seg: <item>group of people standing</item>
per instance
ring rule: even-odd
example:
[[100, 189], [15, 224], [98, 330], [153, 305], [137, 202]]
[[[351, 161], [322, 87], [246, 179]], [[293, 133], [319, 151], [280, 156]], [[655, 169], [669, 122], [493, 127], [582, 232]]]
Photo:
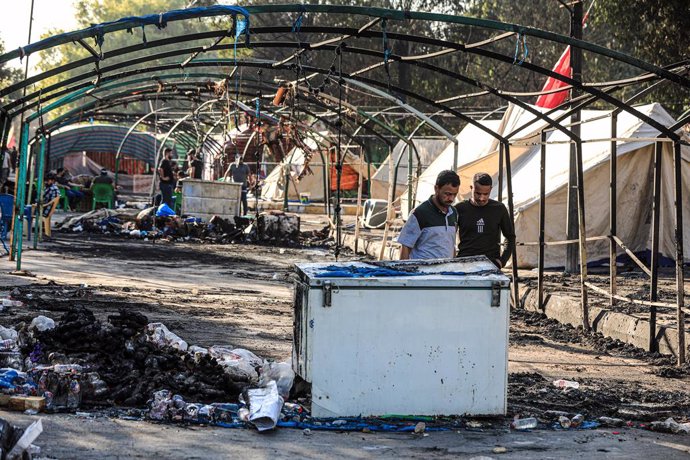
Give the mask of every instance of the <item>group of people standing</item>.
[[[460, 179], [456, 172], [448, 170], [442, 172], [438, 175], [434, 189], [434, 195], [414, 209], [400, 233], [397, 241], [402, 245], [400, 259], [422, 259], [463, 257], [485, 255], [499, 268], [504, 267], [510, 258], [515, 244], [515, 234], [512, 220], [504, 204], [489, 198], [492, 190], [492, 177], [486, 173], [478, 173], [474, 175], [470, 198], [453, 205], [459, 191]], [[506, 247], [501, 251], [501, 233], [507, 242]], [[456, 251], [456, 236], [459, 241]]]
[[186, 167], [180, 167], [177, 162], [172, 159], [173, 155], [173, 148], [165, 148], [163, 152], [164, 157], [158, 169], [159, 183], [160, 193], [161, 191], [162, 202], [173, 208], [173, 193], [179, 185], [179, 181], [185, 178], [202, 179], [203, 175], [203, 162], [201, 156], [192, 148], [187, 154], [186, 163]]

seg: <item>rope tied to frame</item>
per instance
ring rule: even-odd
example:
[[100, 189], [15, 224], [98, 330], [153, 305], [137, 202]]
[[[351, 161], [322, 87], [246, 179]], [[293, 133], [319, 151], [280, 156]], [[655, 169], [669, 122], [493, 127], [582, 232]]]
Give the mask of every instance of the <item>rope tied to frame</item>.
[[292, 29], [292, 33], [297, 34], [299, 34], [302, 24], [304, 15], [304, 11], [300, 11], [297, 17], [293, 23]]
[[[522, 65], [528, 56], [529, 51], [526, 42], [525, 36], [522, 32], [518, 32], [516, 39], [516, 45], [515, 49], [513, 65]], [[518, 55], [521, 54], [520, 59], [518, 63]]]
[[383, 52], [384, 60], [384, 67], [387, 77], [387, 82], [388, 92], [391, 93], [391, 81], [389, 61], [392, 51], [389, 45], [387, 34], [387, 20], [388, 19], [384, 18], [381, 25], [382, 29]]

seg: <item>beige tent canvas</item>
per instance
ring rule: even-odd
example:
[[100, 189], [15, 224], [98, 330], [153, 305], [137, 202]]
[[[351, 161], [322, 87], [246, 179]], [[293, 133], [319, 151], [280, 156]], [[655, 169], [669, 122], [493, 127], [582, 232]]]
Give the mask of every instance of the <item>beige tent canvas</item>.
[[[654, 148], [653, 138], [658, 135], [658, 131], [635, 117], [624, 112], [618, 116], [618, 138], [633, 138], [617, 142], [618, 169], [617, 218], [618, 235], [634, 252], [643, 252], [651, 248], [651, 221], [653, 190], [652, 184]], [[584, 171], [586, 222], [588, 236], [608, 235], [609, 226], [609, 201], [608, 197], [610, 142], [604, 139], [610, 137], [610, 111], [585, 111], [582, 116], [581, 135], [583, 142], [583, 165]], [[565, 135], [558, 131], [552, 131], [548, 137], [546, 151], [546, 205], [545, 232], [546, 241], [566, 241], [566, 205], [569, 170], [569, 144]], [[539, 197], [540, 145], [535, 145], [513, 162], [513, 185], [517, 242], [538, 242], [539, 224]], [[672, 143], [663, 143], [660, 252], [666, 257], [674, 258], [675, 251], [673, 231], [675, 227]], [[683, 146], [683, 172], [684, 214], [686, 222], [690, 214], [690, 148]], [[636, 108], [665, 126], [674, 125], [674, 119], [658, 104], [650, 104]], [[518, 266], [522, 268], [536, 267], [538, 259], [538, 246], [519, 246], [518, 251]], [[547, 246], [545, 254], [545, 267], [563, 267], [565, 260], [565, 245]], [[608, 257], [608, 240], [588, 242], [588, 262], [605, 261]], [[685, 232], [684, 245], [690, 247], [690, 232]], [[690, 254], [686, 253], [685, 260], [690, 261]]]
[[[409, 148], [407, 143], [399, 141], [391, 153], [371, 177], [371, 183], [370, 192], [372, 198], [388, 200], [388, 196], [390, 176], [390, 156], [392, 156], [394, 165], [399, 162], [397, 170], [395, 198], [399, 197], [404, 192], [407, 187], [409, 165], [408, 160]], [[444, 150], [449, 144], [452, 149], [452, 144], [446, 139], [441, 140], [435, 139], [421, 139], [413, 138], [412, 141], [420, 158], [412, 152], [413, 168], [413, 177], [416, 176], [416, 172], [419, 164], [422, 172], [427, 169]]]

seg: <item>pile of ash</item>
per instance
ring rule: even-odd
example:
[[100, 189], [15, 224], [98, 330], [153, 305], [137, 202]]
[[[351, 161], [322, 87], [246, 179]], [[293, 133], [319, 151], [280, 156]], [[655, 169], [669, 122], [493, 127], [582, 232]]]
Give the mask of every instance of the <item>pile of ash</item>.
[[130, 406], [142, 406], [156, 390], [167, 389], [187, 398], [199, 401], [234, 401], [248, 381], [233, 380], [210, 354], [191, 354], [172, 347], [161, 347], [152, 342], [146, 334], [147, 318], [143, 315], [123, 310], [116, 315], [109, 316], [107, 322], [98, 321], [90, 310], [83, 308], [69, 309], [59, 320], [55, 328], [32, 334], [23, 334], [23, 354], [29, 354], [35, 368], [40, 369], [41, 365], [74, 364], [89, 372], [94, 373], [107, 385], [107, 391], [90, 388], [86, 381], [98, 381], [98, 379], [86, 379], [82, 382], [84, 402]]

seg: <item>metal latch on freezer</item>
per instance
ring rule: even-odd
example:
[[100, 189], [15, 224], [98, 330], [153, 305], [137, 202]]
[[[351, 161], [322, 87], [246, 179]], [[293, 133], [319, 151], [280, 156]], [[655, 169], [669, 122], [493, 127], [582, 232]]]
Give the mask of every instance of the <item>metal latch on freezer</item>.
[[323, 286], [324, 295], [323, 296], [323, 307], [332, 307], [332, 294], [339, 292], [338, 286], [329, 281], [324, 281]]
[[500, 305], [501, 283], [497, 282], [493, 282], [491, 286], [491, 307], [500, 307]]

